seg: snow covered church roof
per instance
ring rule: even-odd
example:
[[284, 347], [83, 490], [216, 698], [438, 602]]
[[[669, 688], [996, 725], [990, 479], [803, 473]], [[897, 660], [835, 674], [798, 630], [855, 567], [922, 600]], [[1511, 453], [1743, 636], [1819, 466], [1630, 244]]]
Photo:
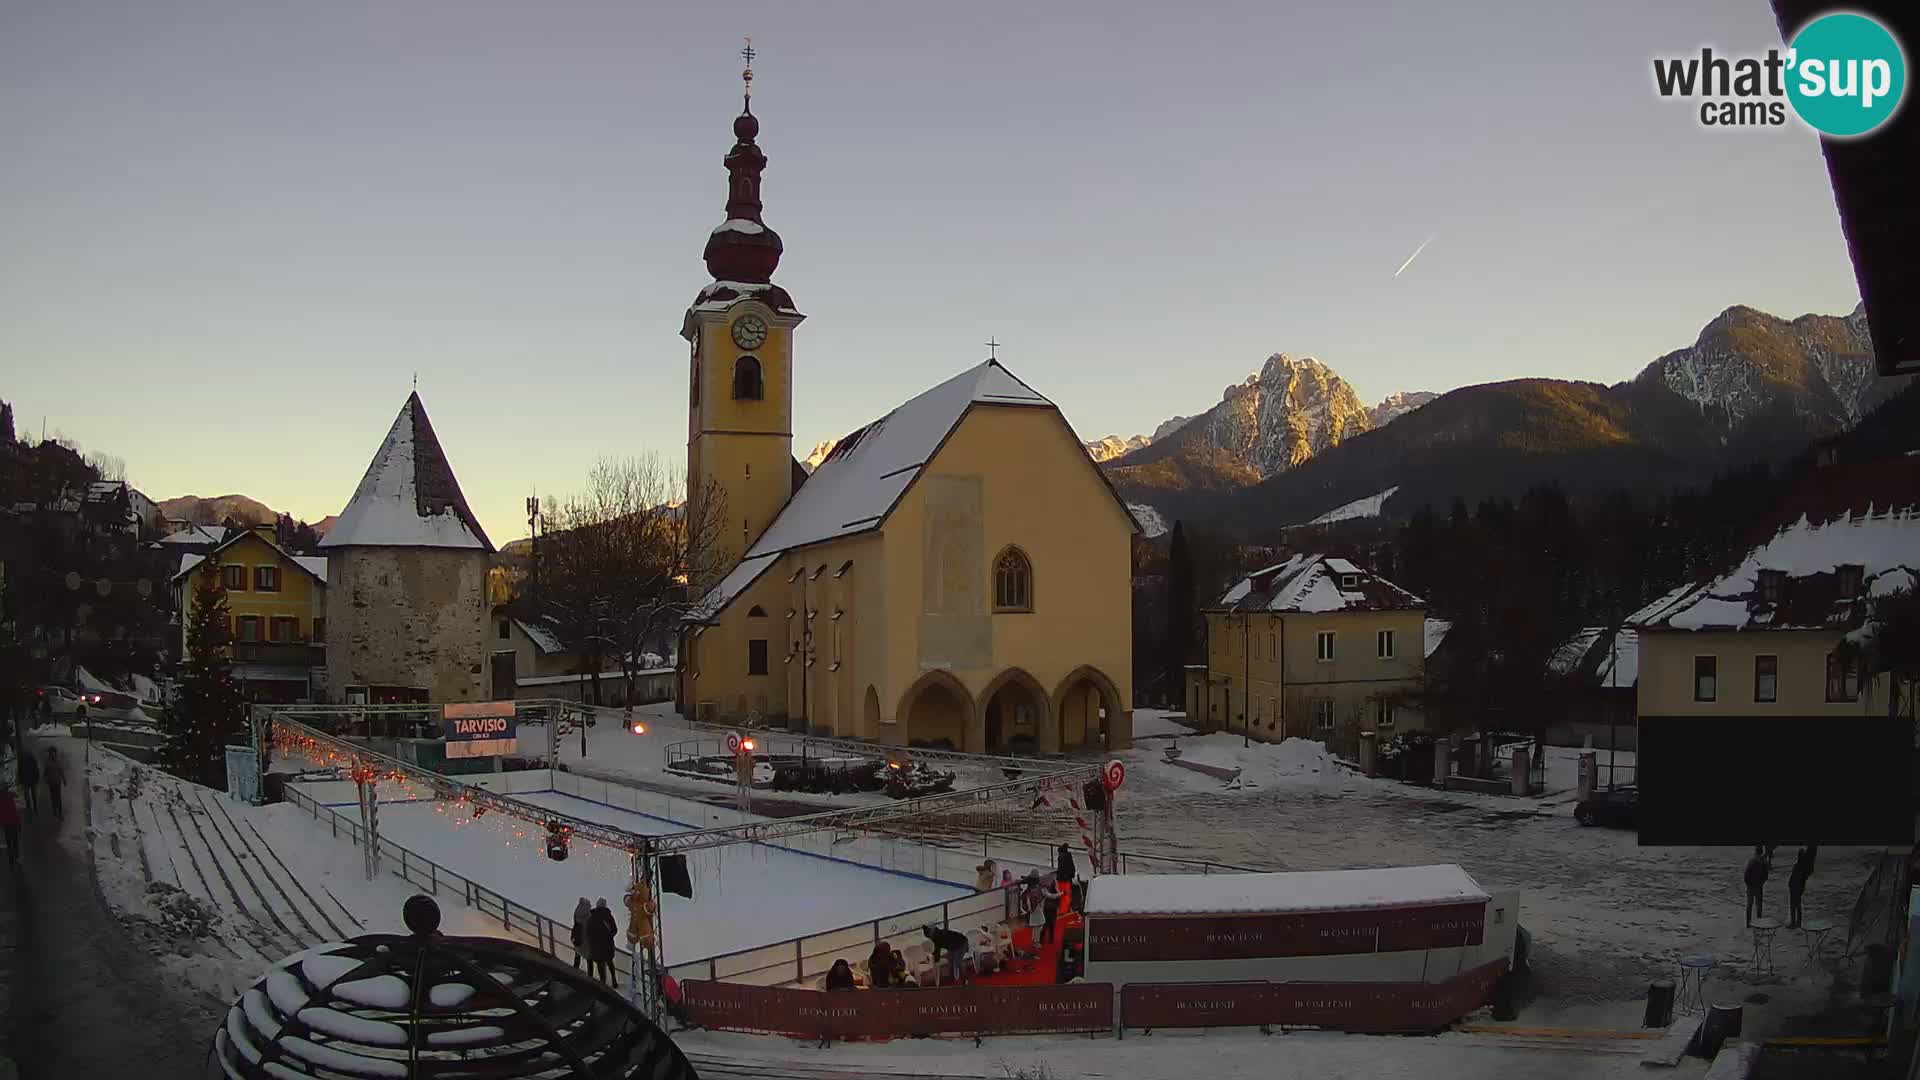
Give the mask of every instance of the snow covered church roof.
[[360, 546], [426, 547], [494, 551], [493, 547], [464, 498], [417, 392], [409, 396], [346, 508], [321, 540], [321, 548]]
[[746, 554], [749, 559], [877, 528], [967, 412], [975, 404], [1054, 408], [1054, 404], [991, 359], [968, 369], [900, 405], [881, 418], [843, 437]]
[[1220, 597], [1213, 609], [1239, 613], [1264, 611], [1278, 614], [1353, 611], [1419, 610], [1425, 607], [1425, 601], [1384, 578], [1363, 569], [1344, 559], [1315, 554], [1301, 554], [1245, 577]]
[[1868, 599], [1920, 585], [1920, 506], [1843, 513], [1817, 523], [1803, 516], [1748, 552], [1737, 568], [1709, 580], [1680, 586], [1628, 617], [1628, 625], [1649, 629], [1714, 630], [1853, 629], [1864, 620]]

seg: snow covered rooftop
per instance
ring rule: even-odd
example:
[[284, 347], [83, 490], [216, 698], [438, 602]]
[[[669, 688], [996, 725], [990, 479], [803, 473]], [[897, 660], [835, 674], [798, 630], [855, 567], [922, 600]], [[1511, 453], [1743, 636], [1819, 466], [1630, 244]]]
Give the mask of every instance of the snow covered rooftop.
[[[327, 581], [327, 559], [322, 556], [292, 556], [273, 543], [267, 542], [285, 558], [297, 565], [324, 585]], [[208, 556], [196, 553], [184, 553], [181, 557], [179, 568], [173, 576], [173, 580], [177, 581], [201, 563]], [[231, 541], [216, 548], [214, 554], [249, 534], [242, 533], [236, 535]]]
[[1430, 617], [1424, 620], [1424, 657], [1431, 658], [1452, 628], [1452, 622]]
[[1549, 661], [1550, 671], [1578, 684], [1611, 689], [1630, 689], [1636, 686], [1639, 652], [1638, 631], [1632, 627], [1623, 628], [1616, 634], [1609, 633], [1607, 627], [1585, 627], [1562, 644]]
[[[709, 312], [726, 310], [741, 300], [750, 299], [759, 300], [780, 313], [798, 315], [791, 298], [784, 289], [769, 282], [746, 282], [717, 280], [704, 287], [697, 296], [689, 312]], [[731, 219], [713, 230], [713, 234], [728, 232], [748, 233], [749, 229], [729, 228], [742, 223], [736, 219]]]
[[1389, 908], [1487, 901], [1491, 897], [1457, 864], [1348, 870], [1233, 874], [1159, 874], [1099, 875], [1090, 885], [1084, 911], [1089, 915], [1133, 915], [1241, 914]]
[[977, 403], [1053, 407], [1052, 403], [991, 359], [966, 370], [898, 406], [883, 417], [841, 439], [748, 552], [749, 559], [876, 528], [972, 405]]
[[684, 618], [684, 622], [703, 622], [715, 617], [742, 592], [779, 559], [779, 551], [744, 559], [710, 591]]
[[224, 532], [223, 528], [197, 525], [189, 525], [162, 538], [158, 542], [163, 544], [197, 546], [202, 545], [216, 545], [221, 542]]
[[551, 628], [540, 623], [515, 618], [514, 622], [540, 652], [548, 654], [557, 654], [565, 651], [561, 641]]
[[[1413, 610], [1423, 608], [1426, 602], [1380, 576], [1369, 573], [1344, 559], [1304, 553], [1245, 577], [1219, 598], [1216, 608], [1238, 612], [1309, 613], [1344, 611]], [[1350, 586], [1344, 582], [1358, 577]]]
[[1634, 627], [1682, 630], [1853, 628], [1864, 618], [1867, 598], [1912, 587], [1920, 577], [1920, 508], [1911, 507], [1847, 512], [1817, 523], [1803, 516], [1748, 552], [1736, 569], [1712, 579], [1678, 587], [1630, 616], [1627, 623]]
[[408, 397], [350, 501], [321, 541], [321, 547], [384, 546], [468, 549], [490, 552], [494, 549], [465, 500], [416, 391]]

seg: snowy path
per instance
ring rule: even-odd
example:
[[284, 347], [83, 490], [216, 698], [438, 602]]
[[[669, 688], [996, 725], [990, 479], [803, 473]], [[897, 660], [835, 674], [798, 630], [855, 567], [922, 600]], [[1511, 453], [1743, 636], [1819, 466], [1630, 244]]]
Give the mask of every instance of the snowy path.
[[[722, 953], [778, 942], [971, 895], [969, 889], [761, 845], [738, 845], [688, 856], [695, 897], [664, 896], [663, 922], [664, 948], [668, 963], [679, 964]], [[576, 842], [566, 862], [554, 862], [545, 857], [544, 838], [529, 823], [496, 815], [468, 819], [441, 803], [383, 804], [379, 824], [384, 837], [568, 926], [577, 898], [607, 899], [624, 929], [621, 899], [632, 872], [625, 852]], [[515, 796], [520, 801], [636, 832], [655, 834], [680, 830], [683, 826], [568, 795], [550, 792]]]

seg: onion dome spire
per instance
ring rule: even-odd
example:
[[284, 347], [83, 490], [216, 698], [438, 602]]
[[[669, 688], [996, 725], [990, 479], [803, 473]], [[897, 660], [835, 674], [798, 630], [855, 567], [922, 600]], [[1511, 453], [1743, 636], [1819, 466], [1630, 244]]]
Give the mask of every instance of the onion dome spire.
[[743, 73], [743, 113], [732, 122], [737, 141], [722, 161], [729, 175], [727, 219], [711, 233], [704, 252], [707, 268], [716, 281], [768, 283], [784, 249], [778, 235], [762, 220], [761, 176], [768, 159], [755, 142], [760, 122], [751, 112], [752, 61], [756, 54], [749, 38], [741, 53], [746, 63]]

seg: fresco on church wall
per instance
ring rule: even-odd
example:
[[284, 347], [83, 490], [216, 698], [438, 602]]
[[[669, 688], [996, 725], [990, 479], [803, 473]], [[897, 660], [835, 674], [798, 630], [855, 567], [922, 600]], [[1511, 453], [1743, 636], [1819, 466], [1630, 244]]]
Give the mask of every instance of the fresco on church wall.
[[991, 621], [987, 612], [982, 479], [977, 476], [929, 475], [919, 481], [925, 506], [923, 521], [923, 604], [918, 645], [920, 666], [965, 670], [989, 667], [992, 659]]

